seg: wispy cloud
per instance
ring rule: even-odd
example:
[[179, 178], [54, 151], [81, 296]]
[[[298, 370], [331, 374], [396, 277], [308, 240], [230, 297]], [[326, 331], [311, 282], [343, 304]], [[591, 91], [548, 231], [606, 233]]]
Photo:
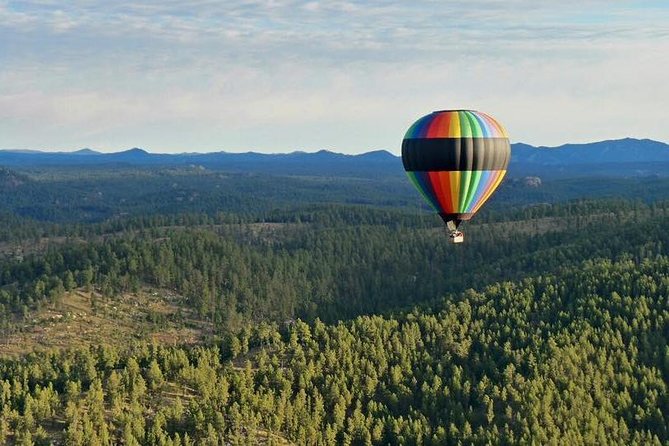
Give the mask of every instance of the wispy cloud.
[[559, 3], [524, 0], [474, 0], [469, 2], [335, 1], [272, 0], [268, 1], [97, 1], [0, 0], [0, 146], [76, 148], [86, 145], [109, 150], [140, 144], [155, 150], [202, 150], [239, 149], [278, 150], [329, 148], [356, 152], [381, 147], [397, 150], [405, 126], [422, 113], [452, 105], [485, 109], [503, 119], [516, 139], [545, 144], [619, 136], [623, 134], [669, 139], [669, 132], [660, 120], [629, 115], [626, 107], [639, 107], [658, 117], [669, 96], [662, 74], [669, 66], [669, 7], [658, 1], [565, 0]]

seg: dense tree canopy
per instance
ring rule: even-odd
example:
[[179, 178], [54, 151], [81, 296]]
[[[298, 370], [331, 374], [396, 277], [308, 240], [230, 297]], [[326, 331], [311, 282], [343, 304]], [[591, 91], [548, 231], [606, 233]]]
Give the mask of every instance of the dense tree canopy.
[[192, 349], [141, 344], [124, 351], [106, 345], [85, 350], [33, 354], [22, 360], [6, 360], [0, 364], [0, 436], [46, 438], [53, 427], [63, 428], [66, 444], [111, 444], [121, 441], [143, 444], [217, 444], [224, 439], [234, 444], [289, 441], [300, 444], [456, 444], [460, 443], [661, 444], [668, 440], [667, 424], [669, 356], [666, 337], [669, 332], [669, 257], [659, 256], [638, 263], [631, 259], [587, 261], [558, 275], [543, 275], [516, 282], [503, 282], [453, 295], [433, 307], [390, 317], [363, 316], [346, 323], [333, 324], [294, 322], [286, 332], [270, 324], [256, 324], [218, 346]]
[[[468, 238], [465, 246], [450, 246], [437, 218], [411, 205], [412, 200], [386, 201], [380, 185], [358, 185], [374, 207], [352, 205], [353, 178], [337, 185], [332, 202], [320, 202], [325, 193], [304, 178], [290, 180], [271, 192], [280, 205], [269, 205], [270, 199], [246, 204], [235, 201], [263, 181], [253, 177], [216, 206], [221, 194], [193, 195], [222, 178], [202, 174], [125, 172], [127, 183], [114, 192], [118, 177], [97, 181], [57, 176], [52, 195], [31, 182], [17, 197], [3, 197], [0, 216], [0, 343], [26, 330], [26, 323], [46, 308], [58, 308], [64, 298], [76, 292], [113, 304], [129, 293], [166, 290], [181, 297], [194, 316], [214, 327], [214, 333], [198, 346], [129, 340], [121, 345], [96, 344], [0, 358], [0, 444], [136, 445], [267, 444], [669, 444], [669, 372], [669, 202], [615, 199], [566, 201], [510, 207], [493, 206], [464, 228]], [[102, 192], [92, 209], [79, 205], [81, 182], [103, 188]], [[154, 200], [121, 203], [122, 195], [140, 183]], [[183, 175], [188, 178], [165, 194], [162, 190]]]

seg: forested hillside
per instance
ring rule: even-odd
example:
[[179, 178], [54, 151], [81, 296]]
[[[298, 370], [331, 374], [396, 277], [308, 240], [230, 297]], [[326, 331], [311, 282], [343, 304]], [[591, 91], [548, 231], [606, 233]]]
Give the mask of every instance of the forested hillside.
[[[417, 205], [418, 198], [397, 179], [247, 177], [196, 171], [103, 171], [77, 177], [74, 170], [58, 169], [20, 172], [3, 170], [3, 194], [0, 220], [0, 444], [172, 444], [667, 444], [669, 351], [668, 347], [669, 215], [665, 180], [636, 178], [607, 183], [577, 179], [536, 183], [510, 179], [488, 208], [465, 226], [466, 244], [449, 245], [440, 220]], [[606, 194], [607, 185], [620, 192], [619, 198], [583, 199]], [[96, 197], [98, 207], [86, 208], [85, 197]]]
[[[297, 173], [290, 174], [271, 171], [239, 173], [206, 168], [196, 165], [168, 167], [100, 166], [80, 167], [72, 166], [19, 168], [0, 168], [0, 220], [7, 215], [68, 226], [157, 216], [181, 216], [185, 214], [214, 215], [224, 213], [237, 220], [266, 221], [276, 212], [295, 213], [305, 208], [336, 204], [353, 206], [358, 205], [415, 213], [429, 211], [428, 207], [407, 179], [399, 160], [392, 167], [384, 170], [366, 168], [348, 175]], [[487, 215], [533, 204], [558, 203], [586, 198], [628, 199], [649, 202], [664, 200], [669, 196], [669, 179], [664, 175], [652, 175], [642, 168], [628, 168], [612, 165], [609, 172], [592, 177], [588, 175], [592, 167], [537, 165], [524, 176], [510, 174], [490, 201], [477, 216], [477, 220], [488, 219]]]
[[667, 346], [669, 256], [658, 256], [638, 262], [631, 259], [587, 261], [565, 269], [560, 275], [540, 275], [517, 282], [502, 282], [448, 297], [434, 307], [391, 317], [365, 316], [335, 324], [293, 322], [285, 333], [268, 324], [253, 325], [217, 347], [189, 349], [142, 344], [126, 350], [107, 346], [67, 352], [33, 354], [20, 361], [6, 360], [0, 366], [0, 439], [44, 444], [51, 435], [69, 444], [216, 444], [226, 441], [232, 444], [383, 444], [534, 443], [569, 444], [661, 444], [667, 441], [669, 350]]
[[533, 208], [525, 211], [531, 220], [510, 213], [506, 217], [519, 219], [471, 225], [466, 247], [451, 247], [437, 222], [409, 215], [358, 208], [333, 208], [293, 215], [276, 215], [273, 223], [198, 223], [195, 218], [187, 225], [146, 227], [92, 237], [61, 237], [61, 242], [47, 246], [46, 251], [7, 259], [1, 262], [0, 305], [14, 313], [27, 312], [36, 306], [54, 303], [67, 290], [95, 285], [104, 296], [139, 290], [142, 285], [176, 290], [187, 298], [190, 306], [216, 323], [222, 333], [240, 328], [238, 321], [285, 320], [298, 317], [309, 320], [317, 317], [329, 321], [402, 308], [441, 297], [444, 293], [481, 287], [494, 282], [550, 272], [588, 258], [616, 258], [627, 253], [637, 258], [669, 253], [669, 203], [664, 202], [648, 206], [632, 202], [616, 201]]

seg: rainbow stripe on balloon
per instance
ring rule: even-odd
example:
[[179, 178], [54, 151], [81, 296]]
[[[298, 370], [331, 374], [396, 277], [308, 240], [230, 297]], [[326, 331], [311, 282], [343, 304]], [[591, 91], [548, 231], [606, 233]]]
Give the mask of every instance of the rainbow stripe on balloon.
[[503, 126], [490, 116], [484, 113], [476, 111], [460, 110], [445, 110], [434, 112], [419, 119], [409, 128], [403, 139], [434, 138], [465, 138], [469, 137], [476, 138], [508, 138], [508, 135]]
[[506, 130], [491, 117], [481, 112], [462, 110], [445, 110], [434, 112], [419, 119], [408, 130], [402, 143], [402, 159], [409, 178], [425, 199], [442, 217], [446, 221], [452, 220], [457, 222], [470, 219], [494, 192], [505, 176], [510, 156], [510, 147]]
[[491, 171], [434, 171], [422, 172], [414, 171], [406, 173], [414, 185], [437, 213], [450, 215], [455, 214], [463, 214], [458, 219], [465, 220], [471, 218], [471, 214], [476, 213], [498, 186], [506, 174], [506, 170], [499, 170]]

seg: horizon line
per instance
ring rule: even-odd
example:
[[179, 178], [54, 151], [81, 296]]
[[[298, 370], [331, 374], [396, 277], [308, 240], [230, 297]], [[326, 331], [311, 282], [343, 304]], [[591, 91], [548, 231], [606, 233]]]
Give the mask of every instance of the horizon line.
[[[140, 151], [149, 155], [163, 155], [172, 156], [195, 155], [222, 154], [239, 155], [246, 154], [271, 155], [314, 154], [325, 152], [341, 155], [352, 156], [363, 155], [376, 152], [386, 152], [394, 156], [401, 156], [388, 149], [382, 148], [359, 152], [351, 153], [338, 152], [332, 149], [322, 148], [314, 150], [310, 150], [298, 149], [290, 151], [280, 152], [264, 152], [252, 149], [243, 151], [238, 151], [216, 150], [199, 152], [195, 151], [171, 152], [155, 152], [142, 147], [133, 147], [116, 151], [102, 151], [88, 147], [70, 150], [56, 149], [52, 150], [46, 149], [29, 149], [7, 148], [0, 148], [0, 152], [24, 154], [74, 155], [83, 152], [88, 152], [91, 156], [100, 155], [111, 155], [135, 151]], [[607, 139], [584, 142], [569, 142], [558, 145], [550, 145], [552, 146], [530, 144], [519, 141], [511, 142], [510, 145], [523, 145], [541, 149], [546, 149], [559, 148], [570, 145], [584, 145], [631, 140], [638, 141], [649, 141], [669, 145], [669, 143], [662, 141], [649, 138], [625, 137], [623, 138]]]

